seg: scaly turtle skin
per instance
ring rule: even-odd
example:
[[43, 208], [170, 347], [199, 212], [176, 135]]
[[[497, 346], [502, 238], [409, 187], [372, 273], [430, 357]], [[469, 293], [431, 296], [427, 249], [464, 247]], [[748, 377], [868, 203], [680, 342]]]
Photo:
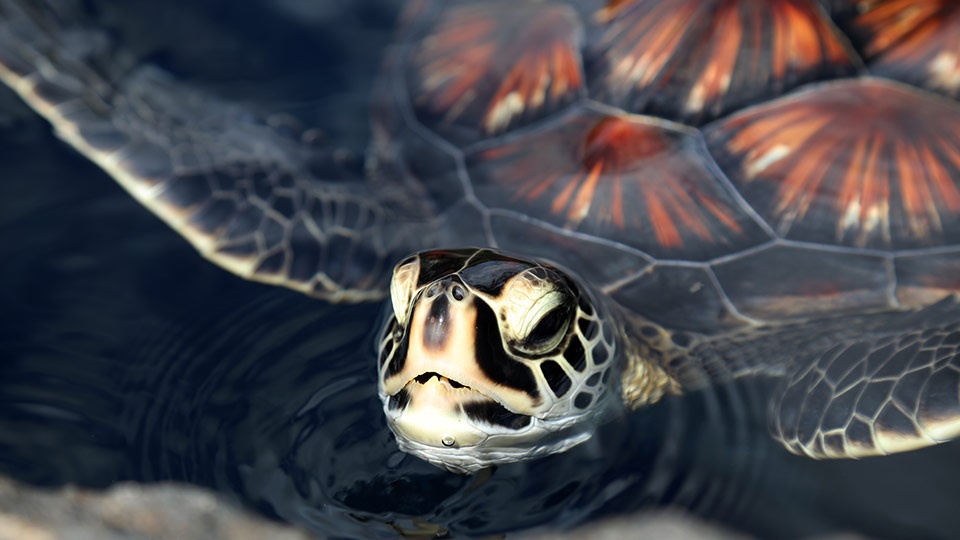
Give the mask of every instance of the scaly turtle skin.
[[286, 135], [253, 113], [178, 82], [153, 66], [136, 67], [101, 34], [73, 17], [70, 3], [0, 0], [0, 77], [51, 123], [62, 138], [100, 166], [212, 261], [244, 277], [295, 289], [329, 301], [372, 301], [390, 294], [393, 306], [380, 339], [380, 391], [388, 421], [403, 449], [458, 473], [562, 450], [587, 439], [603, 412], [655, 402], [740, 376], [769, 376], [783, 381], [769, 408], [771, 434], [791, 450], [816, 458], [857, 457], [909, 450], [952, 439], [960, 432], [960, 121], [960, 5], [946, 0], [822, 0], [412, 1], [402, 17], [398, 45], [388, 52], [373, 108], [373, 136], [366, 180], [324, 177], [323, 149]]

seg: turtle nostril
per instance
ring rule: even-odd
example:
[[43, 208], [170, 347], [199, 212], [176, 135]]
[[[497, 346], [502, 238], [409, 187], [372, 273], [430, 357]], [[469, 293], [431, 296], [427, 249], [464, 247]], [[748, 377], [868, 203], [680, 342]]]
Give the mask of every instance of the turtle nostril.
[[451, 294], [454, 300], [458, 301], [462, 301], [465, 297], [466, 293], [462, 286], [457, 284], [452, 287]]

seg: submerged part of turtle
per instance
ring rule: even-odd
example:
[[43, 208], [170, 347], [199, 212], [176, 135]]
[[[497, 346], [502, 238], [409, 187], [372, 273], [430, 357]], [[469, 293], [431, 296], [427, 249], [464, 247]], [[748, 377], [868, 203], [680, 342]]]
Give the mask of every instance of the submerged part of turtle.
[[955, 438], [960, 430], [960, 162], [960, 5], [949, 1], [783, 0], [462, 1], [416, 0], [409, 4], [375, 93], [368, 179], [331, 177], [328, 152], [247, 110], [181, 83], [153, 66], [138, 66], [75, 13], [71, 1], [0, 0], [0, 77], [51, 123], [63, 139], [99, 165], [212, 261], [243, 277], [295, 289], [330, 301], [373, 301], [391, 295], [393, 307], [380, 341], [380, 390], [387, 419], [403, 449], [459, 473], [561, 450], [588, 438], [600, 412], [622, 404], [634, 408], [743, 376], [777, 377], [783, 384], [769, 406], [771, 434], [791, 450], [816, 458], [865, 456], [910, 450]]

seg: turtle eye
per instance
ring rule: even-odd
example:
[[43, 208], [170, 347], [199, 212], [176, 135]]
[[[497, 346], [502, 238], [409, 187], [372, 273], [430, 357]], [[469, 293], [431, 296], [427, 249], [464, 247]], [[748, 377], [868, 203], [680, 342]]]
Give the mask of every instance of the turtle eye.
[[568, 296], [559, 291], [552, 291], [537, 299], [525, 314], [521, 323], [517, 328], [517, 339], [514, 344], [516, 348], [524, 352], [535, 354], [546, 353], [559, 345], [565, 335], [571, 321], [571, 311]]
[[402, 326], [406, 325], [409, 308], [415, 291], [420, 271], [420, 262], [419, 257], [412, 257], [400, 263], [394, 270], [390, 287], [390, 294], [394, 315], [398, 323]]
[[531, 332], [529, 336], [524, 340], [527, 345], [552, 344], [555, 338], [562, 337], [566, 329], [566, 324], [569, 318], [568, 315], [569, 311], [561, 307], [554, 309], [544, 316]]

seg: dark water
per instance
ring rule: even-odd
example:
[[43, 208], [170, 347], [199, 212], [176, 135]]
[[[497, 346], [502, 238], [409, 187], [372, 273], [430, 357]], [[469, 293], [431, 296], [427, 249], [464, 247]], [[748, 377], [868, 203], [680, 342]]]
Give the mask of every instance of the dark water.
[[[373, 341], [383, 306], [331, 306], [280, 289], [244, 282], [201, 260], [188, 245], [125, 195], [110, 179], [59, 143], [39, 120], [6, 91], [0, 92], [0, 435], [0, 472], [37, 485], [77, 484], [100, 487], [119, 481], [185, 481], [212, 488], [266, 515], [301, 524], [322, 534], [352, 537], [395, 536], [397, 531], [444, 530], [454, 535], [495, 533], [544, 525], [561, 528], [603, 514], [671, 505], [764, 537], [793, 537], [846, 530], [893, 538], [952, 538], [960, 534], [960, 445], [954, 443], [901, 456], [855, 462], [814, 462], [788, 455], [767, 437], [763, 415], [769, 384], [748, 381], [668, 402], [606, 424], [592, 441], [565, 454], [470, 477], [454, 476], [399, 452], [383, 420], [376, 394]], [[293, 114], [356, 150], [365, 139], [365, 93], [388, 35], [393, 7], [380, 1], [330, 2], [159, 2], [93, 1], [141, 53], [192, 80], [230, 96]]]

